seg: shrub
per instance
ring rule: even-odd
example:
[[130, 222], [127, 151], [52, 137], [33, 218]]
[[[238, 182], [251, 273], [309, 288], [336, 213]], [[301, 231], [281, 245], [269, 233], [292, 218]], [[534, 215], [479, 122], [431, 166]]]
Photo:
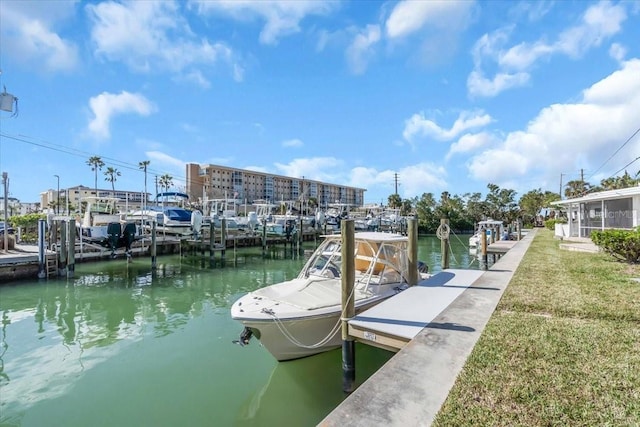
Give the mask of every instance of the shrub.
[[626, 230], [612, 229], [600, 231], [593, 231], [591, 234], [591, 240], [605, 252], [622, 261], [630, 263], [640, 263], [640, 226], [634, 230]]

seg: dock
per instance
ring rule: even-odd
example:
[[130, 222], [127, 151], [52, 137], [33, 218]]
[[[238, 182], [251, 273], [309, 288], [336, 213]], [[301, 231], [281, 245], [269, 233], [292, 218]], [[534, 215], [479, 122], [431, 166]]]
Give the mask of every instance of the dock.
[[414, 338], [457, 298], [484, 273], [479, 270], [449, 269], [440, 272], [391, 298], [356, 316], [349, 322], [349, 334], [368, 344], [393, 351], [398, 351]]
[[[516, 242], [486, 271], [446, 270], [370, 309], [350, 320], [349, 329], [363, 343], [398, 351], [391, 359], [361, 385], [318, 424], [324, 427], [341, 426], [429, 426], [433, 421], [475, 345], [535, 235], [535, 229]], [[400, 299], [405, 293], [411, 297]]]

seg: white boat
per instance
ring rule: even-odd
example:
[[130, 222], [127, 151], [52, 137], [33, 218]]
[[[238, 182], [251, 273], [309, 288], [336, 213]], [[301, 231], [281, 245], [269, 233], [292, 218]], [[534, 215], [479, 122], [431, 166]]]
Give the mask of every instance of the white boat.
[[491, 228], [495, 229], [497, 233], [495, 239], [500, 240], [504, 233], [504, 226], [502, 221], [497, 220], [489, 219], [478, 222], [476, 230], [476, 233], [469, 238], [469, 250], [477, 250], [481, 243], [482, 230], [484, 229], [484, 234], [488, 245], [490, 243], [491, 235]]
[[129, 220], [118, 212], [118, 203], [121, 199], [109, 197], [98, 197], [90, 196], [82, 199], [84, 207], [84, 213], [78, 227], [78, 235], [84, 242], [96, 244], [111, 249], [114, 254], [117, 248], [125, 248], [128, 255], [130, 253], [131, 243], [141, 237], [141, 229], [134, 222]]
[[[341, 279], [341, 235], [328, 235], [303, 267], [297, 278], [258, 289], [241, 297], [231, 306], [231, 316], [245, 326], [239, 341], [243, 345], [247, 344], [252, 335], [279, 361], [301, 358], [336, 348], [341, 345], [340, 324], [342, 286]], [[355, 308], [358, 313], [408, 288], [408, 237], [395, 234], [374, 232], [356, 232], [355, 237], [355, 279], [354, 294]], [[424, 279], [427, 272], [419, 272]]]

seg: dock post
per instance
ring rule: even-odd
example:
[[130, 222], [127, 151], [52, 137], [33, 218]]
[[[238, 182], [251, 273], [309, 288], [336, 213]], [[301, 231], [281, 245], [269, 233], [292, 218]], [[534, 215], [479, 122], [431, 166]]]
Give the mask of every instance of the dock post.
[[157, 252], [156, 241], [157, 227], [157, 223], [154, 219], [152, 222], [151, 243], [151, 264], [152, 270], [156, 270], [157, 266], [157, 261], [156, 256]]
[[303, 251], [303, 243], [304, 239], [303, 232], [303, 219], [301, 215], [300, 218], [299, 223], [298, 242], [298, 255], [302, 255]]
[[355, 283], [355, 261], [354, 257], [355, 249], [354, 224], [354, 220], [341, 220], [341, 238], [342, 242], [341, 253], [342, 262], [341, 269], [342, 293], [341, 297], [342, 303], [342, 360], [343, 382], [343, 391], [349, 393], [353, 392], [355, 388], [355, 340], [349, 336], [348, 329], [348, 320], [355, 316], [355, 305], [353, 295], [353, 290]]
[[517, 239], [519, 242], [522, 238], [522, 219], [518, 217], [516, 226], [517, 228]]
[[262, 225], [263, 225], [262, 230], [262, 255], [265, 256], [266, 254], [267, 239], [266, 238], [266, 220], [264, 221]]
[[76, 229], [74, 220], [70, 220], [68, 230], [68, 250], [67, 273], [67, 278], [73, 278], [75, 269], [75, 251]]
[[418, 246], [417, 242], [418, 238], [418, 234], [417, 219], [413, 218], [408, 220], [408, 227], [407, 231], [408, 235], [408, 273], [409, 275], [407, 279], [409, 286], [415, 286], [418, 282]]
[[212, 219], [210, 223], [209, 230], [209, 247], [210, 263], [213, 264], [215, 260], [215, 227]]
[[480, 238], [479, 236], [481, 247], [481, 263], [484, 269], [487, 269], [488, 260], [487, 253], [487, 240], [486, 231], [483, 225], [480, 229]]
[[227, 243], [227, 233], [226, 218], [223, 217], [221, 220], [221, 247], [222, 245], [221, 254], [221, 260], [224, 261], [225, 259], [225, 255]]
[[39, 260], [38, 277], [39, 279], [43, 279], [47, 277], [46, 268], [46, 219], [38, 219], [38, 262]]
[[[449, 269], [449, 255], [450, 251], [449, 234], [449, 220], [446, 218], [441, 218], [440, 223], [439, 229], [442, 230], [441, 235], [441, 252], [441, 266], [442, 270]], [[445, 233], [444, 230], [448, 230]]]
[[58, 258], [58, 263], [57, 276], [66, 276], [66, 270], [68, 246], [67, 239], [68, 221], [60, 221], [60, 243], [57, 254]]

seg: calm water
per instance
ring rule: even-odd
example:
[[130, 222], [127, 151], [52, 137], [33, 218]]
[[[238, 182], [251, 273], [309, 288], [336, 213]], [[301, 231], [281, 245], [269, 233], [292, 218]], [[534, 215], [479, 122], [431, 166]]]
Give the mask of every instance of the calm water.
[[[227, 266], [212, 268], [198, 257], [159, 256], [157, 273], [151, 273], [149, 258], [134, 258], [132, 263], [121, 260], [76, 265], [76, 278], [44, 281], [24, 281], [0, 285], [0, 311], [2, 315], [0, 338], [0, 426], [9, 426], [311, 426], [315, 425], [343, 400], [340, 350], [279, 364], [255, 339], [245, 348], [232, 343], [240, 334], [243, 326], [229, 318], [230, 305], [241, 295], [256, 288], [295, 277], [304, 262], [304, 257], [287, 254], [280, 248], [263, 257], [259, 249], [238, 251], [235, 266], [233, 251], [227, 251]], [[356, 380], [359, 385], [387, 361], [394, 353], [357, 344]], [[428, 263], [431, 271], [440, 270], [440, 242], [434, 237], [420, 237], [418, 258]], [[464, 245], [468, 236], [453, 236], [451, 267], [478, 268]]]

